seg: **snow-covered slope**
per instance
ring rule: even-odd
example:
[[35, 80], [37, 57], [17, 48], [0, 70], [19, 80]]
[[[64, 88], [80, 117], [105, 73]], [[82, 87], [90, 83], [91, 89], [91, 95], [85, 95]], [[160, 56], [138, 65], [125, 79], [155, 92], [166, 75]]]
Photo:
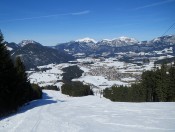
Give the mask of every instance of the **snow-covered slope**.
[[99, 98], [98, 96], [76, 97], [70, 97], [63, 95], [59, 92], [53, 91], [44, 91], [44, 97], [43, 99], [31, 102], [30, 104], [25, 106], [16, 114], [0, 120], [0, 131], [3, 132], [164, 132], [175, 132], [175, 103], [128, 103], [112, 102], [104, 98]]

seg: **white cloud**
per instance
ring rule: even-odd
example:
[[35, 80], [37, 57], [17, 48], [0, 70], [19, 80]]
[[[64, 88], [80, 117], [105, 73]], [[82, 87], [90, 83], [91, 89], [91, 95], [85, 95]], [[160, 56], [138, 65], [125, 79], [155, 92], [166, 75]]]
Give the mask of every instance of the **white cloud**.
[[17, 19], [5, 20], [0, 20], [0, 22], [5, 22], [18, 21], [30, 20], [44, 18], [48, 18], [60, 16], [65, 16], [74, 15], [72, 16], [78, 15], [76, 16], [81, 15], [85, 15], [91, 12], [89, 10], [85, 10], [85, 11], [76, 12], [72, 13], [57, 14], [50, 15], [40, 16], [35, 17], [21, 18]]
[[82, 15], [89, 14], [91, 12], [88, 10], [83, 11], [74, 13], [70, 13], [73, 15]]
[[174, 2], [175, 0], [166, 0], [162, 1], [154, 3], [147, 5], [135, 8], [137, 10], [147, 8], [156, 6], [161, 5], [172, 2]]

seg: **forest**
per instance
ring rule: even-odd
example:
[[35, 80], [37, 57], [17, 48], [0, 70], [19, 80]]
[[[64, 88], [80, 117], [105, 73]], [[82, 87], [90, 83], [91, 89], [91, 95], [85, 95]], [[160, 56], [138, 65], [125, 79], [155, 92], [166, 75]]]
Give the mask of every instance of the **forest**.
[[131, 87], [123, 86], [113, 86], [104, 90], [103, 91], [103, 96], [113, 101], [126, 102], [174, 102], [175, 100], [175, 64], [170, 65], [172, 66], [165, 65], [167, 64], [162, 64], [161, 68], [158, 68], [154, 70], [150, 71], [146, 71], [142, 73], [142, 77], [141, 78], [140, 83], [132, 84]]
[[83, 71], [77, 66], [68, 66], [70, 67], [63, 68], [64, 73], [62, 74], [63, 76], [63, 81], [64, 83], [62, 87], [61, 86], [62, 92], [62, 93], [67, 95], [75, 97], [80, 96], [82, 96], [93, 95], [93, 91], [89, 88], [91, 87], [87, 85], [85, 85], [81, 82], [72, 82], [72, 79], [77, 78], [81, 76], [82, 76]]

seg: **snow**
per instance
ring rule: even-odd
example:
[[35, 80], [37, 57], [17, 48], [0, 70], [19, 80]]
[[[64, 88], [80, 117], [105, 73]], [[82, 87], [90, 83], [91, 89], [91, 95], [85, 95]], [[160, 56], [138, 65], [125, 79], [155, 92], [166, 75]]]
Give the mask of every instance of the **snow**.
[[88, 37], [85, 38], [76, 40], [76, 42], [84, 42], [89, 43], [90, 42], [97, 43], [97, 41], [95, 41], [95, 40]]
[[12, 48], [7, 46], [7, 44], [5, 44], [6, 47], [8, 51], [12, 51], [14, 49]]
[[51, 91], [47, 90], [49, 91], [44, 91], [44, 95], [43, 99], [38, 100], [34, 101], [27, 105], [21, 108], [18, 113], [2, 119], [0, 119], [0, 131], [5, 132], [68, 132], [166, 132], [175, 132], [175, 103], [166, 102], [166, 103], [161, 102], [159, 103], [133, 103], [111, 102], [110, 100], [96, 96], [76, 97], [70, 97], [63, 95], [59, 92], [55, 91]]
[[57, 80], [57, 78], [54, 74], [50, 74], [38, 73], [34, 73], [29, 77], [30, 81], [34, 83], [36, 79], [38, 83], [39, 82], [43, 82], [41, 81], [46, 82], [47, 82], [55, 80]]
[[123, 78], [120, 80], [125, 81], [136, 81], [136, 79], [134, 78], [128, 77], [130, 78]]
[[83, 82], [87, 84], [91, 84], [101, 89], [105, 89], [106, 87], [110, 87], [114, 85], [120, 85], [118, 86], [123, 85], [128, 85], [128, 83], [125, 83], [117, 80], [113, 81], [110, 81], [101, 76], [95, 76], [85, 75], [87, 76], [83, 76], [77, 79], [73, 79], [72, 81], [78, 81]]
[[72, 64], [64, 63], [56, 65], [55, 64], [51, 64], [42, 66], [38, 66], [38, 69], [46, 68], [50, 68], [49, 70], [43, 71], [29, 71], [27, 72], [29, 76], [30, 77], [28, 77], [31, 83], [39, 84], [39, 86], [55, 85], [59, 87], [60, 89], [62, 85], [62, 83], [61, 82], [57, 82], [58, 80], [62, 80], [62, 72], [63, 74], [62, 68], [69, 67], [67, 66], [72, 66]]
[[34, 44], [38, 43], [33, 40], [22, 40], [24, 41], [20, 41], [22, 42], [18, 44], [22, 47], [28, 44], [32, 44], [30, 43]]
[[122, 36], [117, 39], [125, 42], [128, 43], [129, 42], [134, 43], [138, 43], [138, 41], [136, 39], [123, 36]]
[[160, 38], [157, 38], [153, 39], [153, 42], [157, 42], [160, 41]]
[[81, 67], [83, 66], [79, 67], [82, 71], [87, 72], [89, 72], [89, 69], [85, 67]]
[[7, 50], [12, 51], [13, 49], [13, 48], [6, 46], [7, 48]]

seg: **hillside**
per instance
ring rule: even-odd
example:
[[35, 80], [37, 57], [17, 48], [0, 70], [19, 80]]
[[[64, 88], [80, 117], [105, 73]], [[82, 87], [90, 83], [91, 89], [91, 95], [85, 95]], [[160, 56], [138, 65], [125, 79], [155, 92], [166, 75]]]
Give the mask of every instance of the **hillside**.
[[28, 131], [35, 132], [46, 132], [50, 131], [55, 132], [61, 131], [59, 132], [88, 132], [92, 131], [97, 132], [104, 132], [108, 131], [113, 132], [119, 131], [132, 132], [151, 131], [158, 132], [171, 131], [175, 131], [175, 125], [174, 127], [175, 117], [175, 103], [128, 103], [112, 102], [104, 98], [100, 98], [99, 96], [74, 97], [69, 97], [61, 94], [60, 92], [52, 91], [44, 91], [44, 95], [43, 99], [31, 102], [30, 104], [23, 107], [20, 110], [17, 114], [8, 117], [1, 120], [0, 127], [0, 131], [7, 132], [21, 131], [22, 132]]
[[20, 56], [26, 67], [26, 69], [35, 68], [37, 67], [35, 66], [46, 65], [52, 63], [57, 63], [55, 64], [67, 62], [74, 59], [71, 55], [68, 54], [63, 51], [59, 50], [56, 50], [52, 48], [45, 46], [44, 46], [41, 44], [32, 40], [25, 40], [18, 44], [12, 43], [6, 43], [7, 49], [10, 50], [11, 55], [14, 60], [16, 56]]

